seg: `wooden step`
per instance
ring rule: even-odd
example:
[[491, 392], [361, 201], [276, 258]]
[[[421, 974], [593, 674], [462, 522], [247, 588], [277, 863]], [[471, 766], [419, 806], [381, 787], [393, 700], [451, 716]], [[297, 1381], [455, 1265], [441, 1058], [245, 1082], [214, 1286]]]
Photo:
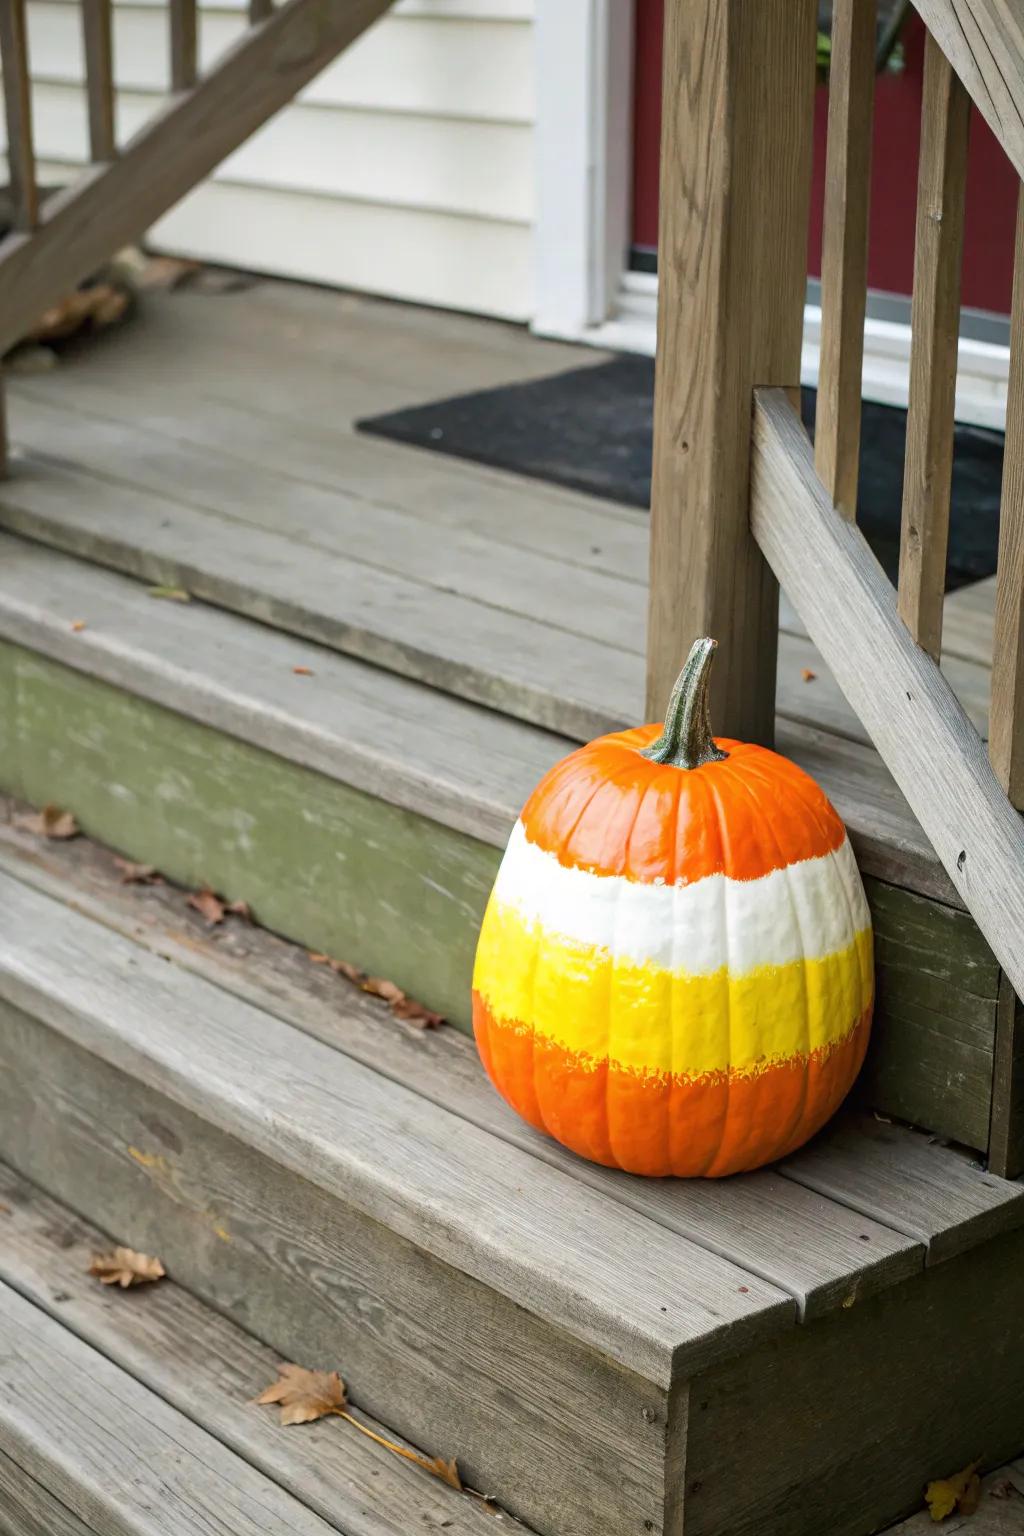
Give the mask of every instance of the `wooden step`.
[[[178, 1421], [205, 1452], [203, 1489], [209, 1485], [206, 1468], [229, 1469], [232, 1489], [270, 1487], [256, 1530], [267, 1536], [269, 1516], [282, 1510], [291, 1518], [280, 1530], [325, 1534], [328, 1526], [349, 1536], [408, 1536], [410, 1530], [447, 1530], [451, 1536], [494, 1536], [494, 1517], [474, 1497], [461, 1494], [339, 1422], [327, 1422], [289, 1430], [281, 1427], [276, 1410], [254, 1410], [253, 1399], [277, 1377], [278, 1354], [170, 1280], [130, 1294], [103, 1286], [87, 1272], [95, 1255], [110, 1251], [112, 1240], [10, 1169], [0, 1166], [0, 1298], [21, 1297], [15, 1304], [36, 1337], [47, 1337], [49, 1357], [62, 1360], [73, 1354], [76, 1375], [85, 1363], [85, 1396], [98, 1404], [100, 1425], [128, 1427], [122, 1465], [126, 1479], [124, 1510], [131, 1531], [169, 1530], [175, 1536], [198, 1536], [222, 1528], [237, 1536], [246, 1525], [206, 1526], [177, 1508], [167, 1527], [146, 1522], [144, 1457], [163, 1457], [155, 1431], [163, 1419]], [[15, 1460], [8, 1427], [0, 1431], [0, 1451], [34, 1494], [64, 1498], [61, 1508], [81, 1514], [79, 1483], [95, 1481], [84, 1470], [90, 1440], [79, 1446], [75, 1423], [64, 1418], [61, 1407], [68, 1390], [62, 1386], [53, 1403], [53, 1423], [20, 1425], [29, 1447]], [[43, 1462], [45, 1431], [55, 1430], [64, 1444], [70, 1441], [75, 1460], [53, 1484]], [[17, 1377], [4, 1379], [17, 1389], [30, 1363], [20, 1355], [6, 1309], [0, 1322], [0, 1343], [18, 1359]], [[414, 1451], [389, 1429], [360, 1411], [360, 1418], [373, 1433]], [[501, 1524], [512, 1536], [525, 1530], [505, 1512]], [[20, 1393], [0, 1406], [13, 1415], [22, 1400]], [[58, 1521], [43, 1521], [39, 1533], [63, 1531]], [[16, 1536], [35, 1531], [28, 1519], [12, 1528]], [[111, 1383], [117, 1384], [114, 1415], [107, 1401]], [[223, 1519], [232, 1512], [227, 1503], [214, 1513]], [[106, 1522], [95, 1529], [105, 1536], [114, 1528]], [[10, 1530], [0, 1506], [0, 1530]]]
[[[632, 1180], [582, 1163], [519, 1123], [486, 1086], [469, 1042], [454, 1030], [418, 1033], [387, 1020], [378, 1002], [324, 973], [274, 937], [247, 930], [245, 955], [168, 917], [169, 891], [125, 891], [100, 920], [99, 876], [59, 884], [51, 865], [29, 861], [0, 877], [6, 941], [0, 963], [0, 1156], [117, 1240], [160, 1254], [177, 1280], [286, 1358], [340, 1367], [359, 1406], [422, 1446], [457, 1456], [468, 1480], [547, 1536], [659, 1531], [701, 1533], [862, 1536], [917, 1505], [922, 1481], [984, 1449], [993, 1464], [1020, 1450], [1019, 1384], [1024, 1348], [1018, 1279], [1024, 1251], [1024, 1193], [920, 1135], [872, 1120], [839, 1127], [778, 1169], [718, 1183]], [[966, 1352], [948, 1345], [974, 1295], [986, 1295]]]
[[[64, 804], [97, 837], [187, 885], [208, 885], [251, 904], [264, 926], [386, 976], [466, 1028], [473, 950], [483, 909], [508, 832], [535, 782], [573, 743], [561, 737], [205, 605], [158, 600], [137, 582], [28, 542], [0, 534], [0, 690], [11, 746], [0, 751], [0, 788], [34, 801]], [[997, 1034], [1007, 994], [997, 965], [876, 755], [857, 743], [788, 725], [779, 745], [821, 781], [847, 823], [866, 883], [875, 926], [879, 1005], [863, 1085], [872, 1106], [984, 1150], [998, 1109]], [[1024, 1148], [1020, 1104], [1007, 1142]]]

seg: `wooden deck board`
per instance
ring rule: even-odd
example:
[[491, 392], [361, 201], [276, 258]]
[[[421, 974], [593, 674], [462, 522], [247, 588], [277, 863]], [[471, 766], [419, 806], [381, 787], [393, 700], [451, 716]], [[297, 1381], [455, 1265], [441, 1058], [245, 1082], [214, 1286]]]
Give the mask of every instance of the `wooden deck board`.
[[[494, 1517], [476, 1501], [423, 1474], [368, 1439], [330, 1422], [306, 1426], [300, 1434], [282, 1433], [276, 1411], [253, 1411], [253, 1398], [276, 1377], [279, 1355], [170, 1280], [131, 1298], [98, 1284], [87, 1274], [92, 1257], [111, 1248], [111, 1237], [88, 1224], [10, 1169], [0, 1165], [0, 1197], [5, 1207], [0, 1248], [0, 1280], [307, 1506], [347, 1536], [407, 1536], [413, 1524], [447, 1529], [453, 1536], [486, 1536]], [[361, 1412], [360, 1417], [373, 1432], [394, 1440], [394, 1432]], [[504, 1523], [521, 1536], [525, 1530], [506, 1513]], [[344, 1359], [323, 1363], [344, 1373]]]

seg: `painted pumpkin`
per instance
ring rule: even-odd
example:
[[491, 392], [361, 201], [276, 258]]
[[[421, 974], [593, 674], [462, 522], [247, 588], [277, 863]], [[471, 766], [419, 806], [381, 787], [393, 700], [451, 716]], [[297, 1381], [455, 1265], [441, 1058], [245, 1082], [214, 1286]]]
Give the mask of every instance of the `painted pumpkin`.
[[664, 728], [651, 725], [603, 736], [558, 763], [532, 793], [513, 832], [483, 919], [474, 972], [473, 1017], [479, 1052], [495, 1087], [526, 1120], [587, 1159], [638, 1174], [715, 1177], [757, 1167], [795, 1150], [830, 1118], [853, 1083], [865, 1053], [873, 999], [872, 931], [864, 891], [843, 824], [819, 786], [795, 764], [760, 746], [710, 736], [708, 678], [715, 641], [697, 641], [673, 693]]

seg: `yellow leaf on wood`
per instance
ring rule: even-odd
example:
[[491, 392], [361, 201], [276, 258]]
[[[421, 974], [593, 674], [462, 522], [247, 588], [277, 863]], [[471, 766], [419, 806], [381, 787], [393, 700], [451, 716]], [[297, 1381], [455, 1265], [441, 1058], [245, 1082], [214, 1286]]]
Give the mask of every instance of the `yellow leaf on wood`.
[[977, 1507], [980, 1495], [979, 1461], [975, 1461], [960, 1471], [947, 1478], [934, 1480], [928, 1484], [925, 1490], [925, 1501], [934, 1522], [940, 1522], [957, 1510], [966, 1515], [973, 1513]]
[[328, 1372], [305, 1369], [297, 1365], [285, 1363], [279, 1366], [279, 1379], [266, 1388], [255, 1400], [259, 1404], [281, 1404], [281, 1424], [292, 1425], [315, 1421], [327, 1415], [343, 1413], [347, 1408], [344, 1383], [336, 1371]]
[[88, 1272], [100, 1279], [103, 1284], [127, 1288], [156, 1281], [164, 1277], [166, 1272], [160, 1259], [123, 1247], [117, 1247], [110, 1254], [95, 1256]]

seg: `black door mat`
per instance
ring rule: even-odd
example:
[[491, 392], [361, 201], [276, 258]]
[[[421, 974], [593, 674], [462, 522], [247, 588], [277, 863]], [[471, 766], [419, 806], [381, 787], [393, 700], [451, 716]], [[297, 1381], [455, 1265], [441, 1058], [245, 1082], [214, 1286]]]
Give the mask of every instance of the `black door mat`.
[[[654, 367], [650, 358], [622, 356], [607, 362], [523, 383], [457, 396], [366, 419], [357, 424], [365, 432], [517, 473], [640, 508], [649, 506]], [[1004, 434], [961, 424], [956, 426], [947, 591], [995, 572]], [[897, 575], [906, 412], [899, 408], [864, 402], [857, 522], [892, 581]], [[802, 390], [802, 412], [806, 425], [813, 426], [816, 391]]]

